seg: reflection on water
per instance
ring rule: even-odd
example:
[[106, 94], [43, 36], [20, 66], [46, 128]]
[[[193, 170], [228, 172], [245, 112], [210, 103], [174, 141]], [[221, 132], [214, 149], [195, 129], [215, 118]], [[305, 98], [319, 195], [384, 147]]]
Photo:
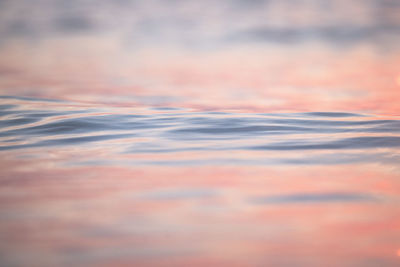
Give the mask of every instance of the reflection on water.
[[400, 0], [201, 0], [56, 0], [0, 0], [0, 266], [397, 266], [400, 262]]
[[398, 117], [380, 117], [363, 114], [335, 112], [281, 113], [244, 113], [212, 112], [183, 109], [97, 105], [89, 107], [81, 103], [3, 96], [1, 108], [0, 152], [1, 156], [1, 235], [4, 241], [0, 246], [6, 266], [25, 266], [35, 262], [34, 266], [75, 265], [99, 265], [114, 266], [119, 264], [153, 266], [221, 265], [236, 266], [250, 265], [321, 266], [329, 262], [337, 266], [394, 266], [398, 264], [400, 213], [399, 205], [400, 121]]
[[[1, 105], [2, 116], [0, 137], [4, 142], [0, 150], [9, 150], [55, 146], [60, 147], [80, 144], [84, 146], [96, 141], [96, 147], [109, 140], [115, 140], [114, 148], [119, 150], [119, 154], [162, 153], [176, 152], [213, 151], [217, 152], [263, 150], [272, 151], [313, 150], [333, 150], [352, 151], [361, 158], [366, 158], [366, 153], [361, 149], [373, 149], [374, 154], [380, 148], [387, 148], [379, 154], [395, 156], [396, 149], [400, 146], [400, 122], [397, 117], [382, 118], [360, 114], [337, 112], [317, 112], [284, 114], [280, 113], [247, 114], [219, 112], [199, 112], [184, 109], [142, 108], [131, 109], [99, 107], [91, 110], [70, 102], [48, 105], [47, 100], [3, 97], [5, 104]], [[70, 106], [67, 111], [62, 111], [66, 106]], [[304, 153], [300, 158], [305, 159]], [[341, 154], [335, 153], [337, 158]]]

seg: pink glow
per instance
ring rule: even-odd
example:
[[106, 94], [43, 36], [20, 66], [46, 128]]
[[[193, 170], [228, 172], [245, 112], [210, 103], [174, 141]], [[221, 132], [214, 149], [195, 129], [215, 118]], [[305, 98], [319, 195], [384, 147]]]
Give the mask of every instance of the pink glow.
[[[239, 48], [202, 54], [190, 53], [178, 53], [174, 50], [144, 49], [133, 52], [118, 50], [118, 46], [107, 40], [90, 45], [94, 41], [78, 39], [67, 43], [63, 41], [46, 43], [33, 48], [15, 46], [2, 50], [0, 66], [8, 66], [0, 85], [4, 94], [14, 93], [23, 95], [40, 96], [83, 101], [113, 101], [113, 96], [120, 96], [118, 100], [123, 99], [131, 105], [141, 105], [153, 97], [168, 95], [166, 99], [156, 103], [166, 106], [175, 106], [198, 109], [237, 110], [249, 112], [293, 111], [297, 112], [317, 110], [334, 111], [341, 110], [386, 115], [399, 115], [400, 90], [396, 81], [399, 69], [400, 58], [398, 54], [378, 54], [366, 47], [338, 53], [336, 51], [316, 46], [309, 46], [297, 51], [286, 49]], [[32, 58], [30, 49], [41, 51], [39, 57]]]

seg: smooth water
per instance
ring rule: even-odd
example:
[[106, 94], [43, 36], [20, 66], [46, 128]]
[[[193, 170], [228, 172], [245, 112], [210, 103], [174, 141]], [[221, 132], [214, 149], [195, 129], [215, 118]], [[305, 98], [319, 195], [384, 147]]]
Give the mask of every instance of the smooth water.
[[0, 142], [1, 168], [1, 237], [2, 265], [7, 266], [29, 266], [90, 265], [101, 266], [130, 265], [185, 266], [189, 265], [240, 266], [324, 266], [328, 262], [335, 266], [393, 266], [398, 264], [400, 205], [399, 193], [400, 121], [398, 117], [338, 112], [272, 113], [237, 113], [199, 111], [179, 108], [124, 107], [80, 104], [68, 101], [54, 101], [34, 98], [2, 97]]

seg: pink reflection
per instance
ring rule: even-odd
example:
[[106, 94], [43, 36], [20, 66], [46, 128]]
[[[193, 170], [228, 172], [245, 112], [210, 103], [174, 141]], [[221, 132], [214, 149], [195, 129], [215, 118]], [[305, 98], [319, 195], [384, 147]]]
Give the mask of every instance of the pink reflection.
[[[74, 261], [90, 264], [192, 265], [199, 266], [203, 264], [248, 265], [270, 263], [279, 265], [300, 263], [318, 266], [327, 262], [339, 265], [344, 261], [352, 265], [363, 264], [366, 255], [390, 266], [394, 265], [399, 261], [393, 253], [398, 247], [400, 221], [398, 205], [391, 200], [398, 196], [400, 185], [397, 172], [386, 168], [362, 164], [340, 168], [336, 166], [280, 167], [191, 167], [173, 168], [169, 167], [139, 168], [104, 166], [64, 168], [53, 168], [50, 161], [40, 162], [27, 159], [14, 165], [12, 160], [3, 162], [7, 167], [3, 173], [3, 186], [1, 190], [1, 208], [3, 212], [2, 235], [8, 240], [6, 250], [10, 252], [17, 249], [26, 256], [18, 260], [34, 260], [41, 264], [64, 263]], [[338, 199], [332, 202], [254, 204], [250, 201], [251, 197], [304, 194], [328, 194], [332, 192], [355, 194], [361, 193], [376, 197], [376, 201], [362, 201], [348, 202]]]

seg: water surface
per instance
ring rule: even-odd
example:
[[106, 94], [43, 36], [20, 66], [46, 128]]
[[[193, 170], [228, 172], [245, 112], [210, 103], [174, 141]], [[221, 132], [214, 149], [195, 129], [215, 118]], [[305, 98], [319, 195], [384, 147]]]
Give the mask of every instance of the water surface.
[[396, 0], [202, 0], [69, 0], [0, 0], [0, 266], [330, 266], [400, 266], [400, 2]]
[[2, 170], [1, 177], [1, 237], [8, 242], [1, 245], [5, 266], [44, 265], [108, 265], [123, 264], [167, 266], [176, 265], [274, 265], [319, 266], [331, 261], [335, 265], [366, 266], [372, 262], [384, 266], [394, 266], [398, 264], [399, 213], [400, 120], [396, 117], [338, 112], [276, 113], [248, 113], [210, 112], [177, 108], [88, 106], [80, 103], [32, 98], [2, 97], [1, 114], [0, 149]]

